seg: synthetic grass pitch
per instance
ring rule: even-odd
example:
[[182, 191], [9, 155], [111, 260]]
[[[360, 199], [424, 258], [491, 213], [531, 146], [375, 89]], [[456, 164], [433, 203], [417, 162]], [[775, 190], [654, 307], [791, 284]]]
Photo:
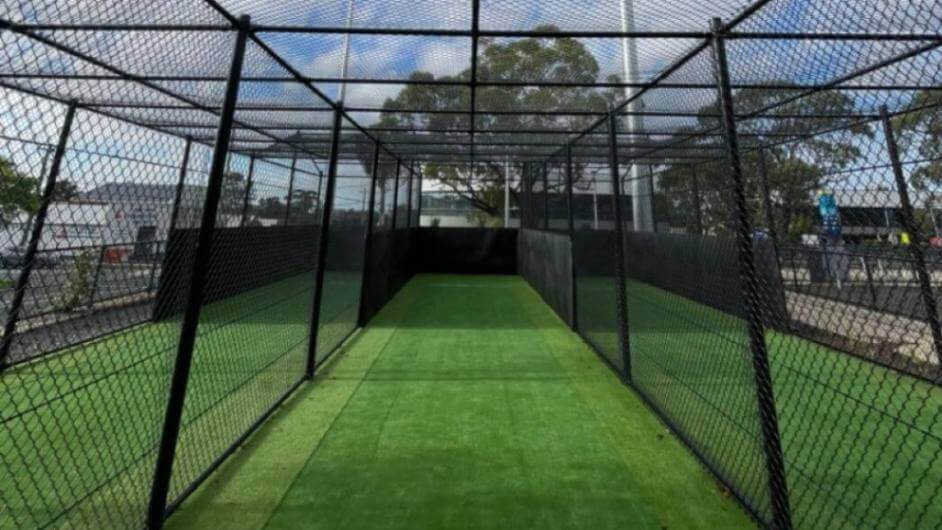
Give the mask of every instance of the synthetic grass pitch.
[[[779, 331], [767, 330], [766, 336], [793, 518], [796, 528], [858, 528], [862, 527], [915, 528], [928, 523], [942, 524], [942, 387]], [[629, 323], [634, 383], [675, 422], [733, 483], [762, 510], [767, 510], [764, 468], [747, 331], [744, 320], [644, 283], [632, 281], [628, 286]]]
[[[75, 528], [128, 528], [140, 526], [146, 509], [180, 326], [179, 319], [141, 325], [7, 370], [0, 376], [0, 528], [70, 527]], [[306, 359], [313, 277], [311, 272], [206, 305], [201, 315], [170, 497], [176, 497], [276, 400], [302, 378]], [[325, 280], [319, 350], [326, 352], [355, 326], [359, 277], [329, 271]]]
[[310, 386], [304, 388], [167, 522], [170, 528], [345, 528], [361, 530], [380, 528], [746, 528], [751, 522], [681, 445], [554, 314], [519, 277], [420, 276], [411, 282]]

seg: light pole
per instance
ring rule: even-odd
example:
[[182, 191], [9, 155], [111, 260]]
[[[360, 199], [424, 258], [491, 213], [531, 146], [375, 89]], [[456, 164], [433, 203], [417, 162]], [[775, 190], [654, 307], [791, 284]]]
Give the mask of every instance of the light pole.
[[[633, 231], [654, 231], [653, 209], [651, 205], [653, 198], [653, 178], [651, 183], [641, 175], [640, 166], [632, 162], [629, 169], [631, 184], [633, 227]], [[640, 80], [637, 47], [634, 39], [629, 37], [623, 37], [622, 42], [624, 81], [629, 84], [637, 84]], [[628, 115], [626, 119], [627, 130], [632, 141], [644, 131], [644, 119], [639, 113], [644, 108], [640, 98], [630, 102], [627, 106]], [[621, 28], [624, 33], [631, 33], [635, 31], [635, 25], [633, 9], [633, 0], [621, 0]], [[630, 99], [637, 89], [630, 86], [625, 86], [625, 96]]]

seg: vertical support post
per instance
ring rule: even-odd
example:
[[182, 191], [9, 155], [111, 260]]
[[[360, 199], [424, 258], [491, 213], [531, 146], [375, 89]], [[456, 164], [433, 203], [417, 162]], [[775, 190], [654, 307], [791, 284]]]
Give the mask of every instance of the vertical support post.
[[[107, 251], [107, 245], [103, 244], [98, 252], [96, 266], [93, 275], [92, 285], [86, 302], [86, 306], [89, 311], [93, 308], [100, 278]], [[153, 275], [152, 273], [148, 286], [149, 291], [151, 288]]]
[[256, 155], [252, 154], [250, 158], [245, 192], [240, 219], [239, 227], [244, 227], [246, 222], [247, 222], [248, 212], [251, 200], [252, 189], [254, 185], [254, 171], [256, 160]]
[[654, 171], [652, 165], [647, 165], [647, 181], [648, 179], [647, 187], [650, 192], [650, 199], [649, 205], [651, 213], [650, 215], [651, 225], [651, 232], [658, 232], [657, 223], [657, 215], [656, 198], [654, 182]]
[[414, 161], [409, 163], [408, 172], [407, 201], [406, 214], [406, 228], [410, 228], [412, 219], [413, 197], [414, 164]]
[[571, 329], [575, 331], [577, 328], [577, 296], [576, 281], [575, 250], [575, 226], [574, 203], [574, 182], [571, 145], [567, 143], [565, 150], [565, 165], [566, 190], [567, 204], [567, 224], [570, 241], [571, 285], [571, 306], [570, 323]]
[[692, 190], [694, 205], [695, 227], [697, 235], [704, 235], [702, 217], [702, 213], [701, 200], [699, 188], [699, 180], [695, 165], [691, 164], [689, 167], [692, 179]]
[[370, 180], [369, 198], [367, 205], [367, 220], [366, 231], [364, 241], [365, 246], [364, 257], [364, 262], [361, 279], [360, 302], [358, 313], [358, 326], [362, 327], [366, 325], [367, 321], [365, 300], [366, 296], [369, 291], [369, 273], [372, 254], [371, 243], [374, 221], [374, 204], [379, 161], [380, 146], [379, 141], [375, 141], [373, 153]]
[[873, 276], [866, 255], [862, 255], [860, 259], [865, 275], [873, 309], [878, 309], [878, 299], [874, 284]]
[[206, 277], [209, 269], [212, 243], [225, 174], [228, 155], [250, 23], [249, 17], [244, 15], [239, 18], [237, 36], [231, 62], [208, 180], [186, 306], [180, 331], [176, 357], [155, 468], [146, 524], [149, 529], [160, 529], [164, 521], [175, 452], [180, 429], [186, 392], [203, 298]]
[[398, 206], [398, 198], [399, 184], [402, 162], [397, 159], [393, 192], [392, 219], [391, 226], [391, 230], [395, 230], [397, 228]]
[[54, 192], [74, 120], [77, 104], [73, 100], [67, 107], [49, 172], [40, 199], [40, 204], [35, 216], [24, 256], [23, 266], [16, 280], [13, 298], [9, 306], [2, 339], [0, 339], [0, 374], [9, 365], [8, 359], [31, 275], [35, 264], [41, 238], [49, 207], [53, 199]]
[[769, 489], [773, 515], [772, 526], [779, 530], [788, 530], [792, 526], [782, 451], [763, 324], [759, 282], [753, 253], [752, 232], [747, 203], [738, 139], [725, 45], [723, 24], [719, 18], [713, 18], [711, 23], [713, 62], [731, 176], [733, 181], [733, 198], [737, 231], [739, 272], [745, 302], [759, 414], [764, 443], [764, 450], [769, 479]]
[[319, 214], [321, 213], [323, 201], [322, 200], [322, 193], [323, 189], [324, 176], [322, 172], [320, 172], [318, 178], [317, 201], [315, 206], [314, 219], [317, 219]]
[[610, 177], [612, 188], [612, 194], [614, 218], [614, 225], [615, 281], [618, 325], [619, 329], [619, 344], [623, 360], [624, 368], [623, 376], [626, 382], [631, 382], [632, 378], [631, 365], [630, 340], [626, 294], [624, 243], [621, 190], [617, 140], [617, 117], [614, 111], [610, 111], [608, 122], [608, 138]]
[[902, 226], [910, 236], [910, 242], [907, 246], [910, 252], [919, 284], [921, 297], [926, 315], [926, 321], [930, 328], [937, 360], [942, 364], [942, 330], [940, 326], [938, 311], [925, 258], [924, 250], [922, 246], [923, 238], [920, 228], [915, 220], [914, 212], [900, 158], [894, 132], [887, 108], [884, 104], [880, 109], [880, 116], [887, 145], [887, 150], [891, 163], [900, 200], [900, 213]]
[[176, 229], [178, 223], [181, 208], [182, 196], [185, 190], [185, 180], [187, 175], [192, 149], [192, 144], [193, 140], [191, 136], [187, 136], [185, 142], [184, 149], [174, 196], [167, 238], [169, 239], [172, 232]]
[[775, 287], [777, 293], [781, 295], [781, 304], [778, 303], [778, 298], [773, 302], [780, 306], [783, 313], [782, 315], [786, 320], [785, 324], [791, 329], [791, 321], [785, 291], [785, 279], [778, 234], [774, 216], [773, 205], [771, 198], [771, 192], [768, 180], [768, 170], [765, 149], [760, 148], [758, 152], [758, 168], [763, 198], [763, 209], [769, 232], [769, 236], [772, 242], [772, 246], [779, 285]]
[[504, 228], [510, 228], [510, 163], [508, 158], [504, 164]]
[[548, 170], [547, 163], [543, 161], [541, 169], [543, 188], [543, 230], [548, 231], [549, 229], [549, 197], [548, 174]]
[[765, 149], [760, 148], [758, 152], [758, 167], [763, 197], [763, 208], [770, 237], [772, 241], [776, 261], [781, 275], [781, 262], [778, 237], [771, 198], [771, 193], [768, 178], [768, 173]]
[[[178, 222], [181, 206], [182, 198], [185, 188], [185, 180], [187, 175], [192, 146], [192, 136], [187, 136], [185, 140], [184, 149], [182, 158], [172, 206], [168, 229], [164, 241], [164, 254], [169, 248], [169, 244]], [[159, 263], [161, 260], [161, 254], [159, 251], [159, 243], [155, 243], [155, 256], [148, 284], [148, 292], [154, 289], [154, 281]]]
[[422, 196], [423, 190], [423, 182], [424, 182], [421, 165], [420, 165], [417, 172], [418, 184], [418, 188], [417, 199], [418, 203], [416, 206], [417, 211], [416, 214], [416, 226], [421, 227]]
[[286, 208], [285, 212], [284, 225], [288, 225], [290, 221], [294, 188], [297, 160], [297, 154], [295, 153], [292, 157], [289, 176], [289, 183], [288, 192], [286, 200]]
[[[50, 156], [53, 152], [55, 146], [48, 144], [41, 144], [42, 148], [45, 151], [43, 155], [39, 175], [36, 186], [36, 193], [41, 196], [43, 187], [43, 180], [46, 174]], [[19, 242], [19, 246], [27, 245], [31, 227], [36, 214], [30, 214], [27, 219], [27, 223], [24, 223]]]
[[326, 192], [322, 215], [315, 273], [315, 285], [310, 323], [308, 354], [306, 366], [305, 377], [309, 380], [313, 379], [317, 361], [316, 352], [327, 254], [328, 241], [336, 184], [336, 179], [343, 120], [343, 111], [341, 106], [335, 109], [329, 156]]

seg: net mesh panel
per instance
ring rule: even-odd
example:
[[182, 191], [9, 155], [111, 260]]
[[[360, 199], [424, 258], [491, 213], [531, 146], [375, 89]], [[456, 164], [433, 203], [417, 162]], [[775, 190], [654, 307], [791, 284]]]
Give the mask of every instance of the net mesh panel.
[[395, 225], [397, 229], [405, 228], [408, 224], [409, 210], [409, 204], [408, 200], [410, 172], [408, 163], [403, 163], [400, 167], [397, 190], [396, 190]]
[[364, 258], [370, 182], [368, 170], [371, 158], [370, 150], [357, 149], [362, 133], [345, 120], [339, 150], [340, 162], [337, 169], [337, 179], [326, 252], [326, 259], [317, 344], [319, 362], [323, 362], [357, 326]]
[[[649, 164], [623, 164], [620, 177], [622, 192], [632, 207], [623, 209], [626, 283], [632, 383], [729, 487], [762, 521], [772, 522], [765, 463], [743, 290], [740, 280], [735, 220], [734, 187], [727, 158], [718, 158], [699, 169], [699, 201], [709, 220], [703, 234], [675, 229], [668, 220], [685, 209], [668, 207], [659, 200], [665, 194], [682, 202], [690, 190], [676, 191], [666, 183], [681, 182], [686, 189], [690, 169], [684, 165], [674, 170], [683, 176], [672, 181], [669, 174], [654, 180]], [[712, 73], [710, 62], [694, 60], [671, 78], [709, 78]], [[626, 118], [619, 121], [624, 134], [631, 134], [639, 124], [637, 119]], [[652, 98], [678, 98], [683, 105], [688, 94], [674, 92], [669, 95], [654, 94]], [[712, 152], [689, 149], [687, 153], [703, 157]], [[707, 142], [723, 141], [713, 137]], [[651, 218], [659, 222], [651, 227]]]
[[[574, 210], [573, 259], [576, 277], [576, 315], [580, 333], [607, 362], [619, 373], [623, 373], [625, 368], [618, 338], [619, 331], [614, 262], [615, 258], [614, 247], [618, 243], [614, 228], [614, 197], [610, 170], [603, 156], [595, 161], [583, 159], [573, 163]], [[581, 140], [574, 145], [574, 150], [584, 151], [586, 140]], [[594, 130], [607, 135], [607, 124], [603, 124]]]
[[[931, 526], [942, 519], [939, 423], [942, 340], [936, 307], [939, 269], [939, 11], [933, 2], [889, 4], [881, 0], [631, 2], [630, 29], [641, 33], [626, 44], [614, 32], [623, 31], [620, 0], [481, 1], [477, 25], [467, 0], [280, 2], [248, 0], [153, 2], [130, 9], [119, 2], [0, 1], [0, 19], [15, 24], [0, 31], [0, 169], [5, 200], [0, 214], [0, 318], [17, 326], [4, 340], [0, 472], [0, 526], [139, 526], [146, 504], [193, 252], [236, 32], [232, 13], [250, 13], [257, 27], [249, 42], [220, 204], [213, 257], [202, 316], [171, 495], [176, 500], [301, 376], [306, 322], [314, 272], [298, 270], [318, 241], [279, 247], [273, 233], [303, 237], [320, 231], [333, 105], [342, 92], [347, 114], [329, 243], [318, 354], [326, 354], [355, 327], [368, 191], [365, 169], [376, 138], [385, 145], [374, 208], [377, 230], [404, 225], [408, 173], [395, 185], [396, 160], [417, 161], [425, 180], [412, 188], [428, 225], [455, 222], [499, 226], [506, 164], [512, 166], [511, 209], [525, 227], [563, 231], [567, 216], [561, 155], [570, 146], [575, 168], [573, 255], [579, 331], [620, 373], [614, 227], [606, 113], [615, 104], [632, 366], [635, 386], [764, 525], [774, 519], [758, 409], [772, 394], [755, 395], [756, 373], [745, 326], [761, 324], [769, 363], [794, 527]], [[729, 166], [706, 20], [713, 15], [730, 23], [725, 43], [744, 176], [738, 189]], [[80, 102], [33, 256], [25, 256], [69, 99]], [[750, 233], [741, 238], [733, 198], [742, 191]], [[296, 275], [301, 278], [286, 297], [260, 295]], [[756, 271], [743, 282], [738, 253], [754, 256]], [[749, 309], [742, 287], [758, 289], [758, 307]], [[180, 172], [187, 137], [193, 139], [185, 172]], [[249, 251], [278, 257], [246, 261]], [[251, 313], [263, 301], [281, 308]], [[346, 25], [366, 32], [343, 37]], [[618, 106], [643, 86], [644, 95]]]
[[[289, 158], [257, 153], [254, 165], [244, 156], [230, 154], [222, 183], [207, 279], [174, 465], [169, 499], [177, 499], [262, 416], [302, 379], [307, 356], [308, 335], [314, 286], [314, 235], [319, 230], [311, 214], [315, 206], [310, 191], [312, 178], [307, 171], [299, 171], [298, 159], [316, 156], [305, 151], [306, 145], [299, 145]], [[314, 100], [314, 94], [298, 92], [290, 84], [246, 84], [240, 86], [238, 102], [243, 104], [279, 98], [288, 93], [297, 93], [297, 98]], [[267, 56], [251, 44], [245, 58], [245, 72], [260, 68], [275, 68]], [[236, 127], [230, 148], [245, 143], [246, 127]], [[292, 228], [307, 238], [290, 236], [285, 231], [290, 221], [298, 224]], [[248, 170], [252, 164], [251, 186]]]
[[572, 289], [573, 287], [571, 238], [566, 234], [527, 229], [519, 230], [517, 245], [517, 271], [557, 314], [566, 323], [572, 325], [573, 303]]

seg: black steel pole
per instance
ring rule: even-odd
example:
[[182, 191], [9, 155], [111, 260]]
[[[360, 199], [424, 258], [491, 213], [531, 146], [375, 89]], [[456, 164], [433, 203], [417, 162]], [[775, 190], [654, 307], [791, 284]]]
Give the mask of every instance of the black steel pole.
[[393, 191], [392, 219], [391, 224], [391, 230], [395, 230], [397, 226], [398, 208], [398, 201], [399, 181], [401, 169], [401, 161], [397, 159]]
[[657, 223], [657, 218], [656, 197], [654, 183], [654, 172], [652, 167], [648, 165], [647, 169], [648, 177], [648, 188], [650, 191], [650, 202], [652, 226], [652, 232], [658, 232]]
[[193, 141], [192, 136], [187, 136], [185, 142], [182, 160], [180, 166], [179, 174], [174, 197], [169, 226], [167, 234], [167, 241], [171, 238], [172, 232], [176, 229], [180, 212], [182, 199], [185, 189], [185, 181], [187, 176]]
[[310, 324], [308, 352], [305, 375], [308, 380], [313, 379], [317, 362], [317, 343], [327, 254], [329, 234], [336, 184], [337, 170], [343, 120], [343, 108], [337, 108], [334, 113], [327, 177], [327, 185], [322, 215], [315, 273], [315, 283]]
[[423, 181], [422, 168], [420, 164], [417, 172], [418, 186], [416, 213], [416, 227], [421, 227], [422, 194], [423, 188]]
[[611, 112], [608, 119], [609, 157], [610, 177], [612, 188], [612, 194], [614, 218], [614, 228], [615, 278], [617, 313], [619, 332], [619, 343], [624, 366], [623, 376], [626, 382], [632, 381], [630, 342], [626, 286], [623, 221], [622, 214], [622, 199], [620, 181], [620, 175], [617, 146], [617, 117], [615, 113]]
[[571, 294], [570, 325], [572, 330], [577, 330], [577, 299], [575, 253], [575, 226], [574, 203], [574, 186], [571, 145], [567, 144], [565, 152], [565, 164], [567, 208], [568, 212], [567, 217], [567, 223], [570, 242], [570, 268]]
[[928, 271], [923, 246], [923, 237], [922, 232], [915, 220], [914, 212], [900, 158], [894, 132], [887, 108], [884, 104], [880, 109], [880, 114], [887, 146], [887, 151], [892, 166], [900, 202], [901, 221], [904, 228], [910, 236], [910, 242], [907, 246], [913, 261], [920, 287], [921, 297], [926, 314], [926, 320], [930, 328], [937, 360], [942, 367], [942, 334], [936, 302], [931, 283], [931, 278]]
[[542, 177], [544, 194], [543, 199], [543, 228], [545, 231], [549, 231], [549, 197], [548, 174], [547, 162], [543, 162], [542, 167]]
[[409, 163], [408, 172], [407, 207], [406, 224], [406, 228], [410, 228], [412, 219], [413, 197], [413, 181], [415, 177], [414, 170], [414, 161]]
[[763, 208], [769, 232], [769, 236], [772, 242], [772, 247], [779, 284], [774, 291], [782, 296], [780, 305], [777, 300], [773, 302], [780, 306], [786, 320], [785, 324], [789, 330], [792, 326], [785, 290], [785, 280], [778, 233], [775, 221], [770, 186], [768, 180], [768, 170], [765, 149], [759, 147], [758, 154], [758, 168], [762, 192]]
[[289, 184], [286, 202], [286, 208], [285, 212], [284, 225], [288, 225], [290, 221], [294, 188], [297, 160], [297, 153], [293, 153], [289, 176]]
[[378, 172], [380, 147], [379, 141], [375, 141], [372, 161], [370, 181], [369, 198], [367, 206], [367, 216], [366, 231], [364, 241], [365, 248], [364, 253], [364, 261], [361, 279], [360, 302], [358, 316], [358, 326], [365, 326], [367, 321], [366, 308], [366, 301], [369, 288], [370, 269], [372, 256], [372, 236], [374, 221], [374, 206], [377, 176]]
[[246, 187], [240, 218], [240, 227], [244, 227], [247, 220], [249, 208], [251, 200], [252, 189], [254, 185], [254, 170], [256, 161], [256, 157], [254, 154], [250, 156]]
[[0, 340], [0, 374], [9, 364], [8, 359], [31, 275], [35, 264], [41, 238], [49, 207], [52, 201], [57, 180], [61, 171], [61, 167], [76, 111], [76, 101], [71, 101], [68, 106], [65, 114], [49, 172], [41, 195], [39, 208], [36, 213], [29, 239], [24, 255], [23, 264], [14, 287], [14, 294], [8, 309], [3, 336]]
[[181, 325], [176, 358], [157, 457], [146, 524], [149, 529], [160, 529], [164, 521], [175, 452], [180, 430], [186, 393], [204, 292], [205, 282], [209, 269], [213, 239], [219, 203], [221, 198], [244, 58], [250, 25], [250, 17], [243, 15], [239, 20], [239, 28], [232, 57], [207, 186], [185, 311]]
[[714, 70], [732, 179], [738, 244], [739, 275], [745, 301], [757, 399], [769, 480], [769, 489], [773, 515], [773, 527], [780, 530], [790, 529], [792, 524], [777, 416], [765, 338], [759, 284], [753, 251], [752, 232], [749, 215], [739, 148], [733, 99], [721, 19], [713, 18], [711, 22]]
[[695, 227], [697, 235], [703, 235], [704, 233], [703, 229], [702, 216], [701, 200], [699, 188], [699, 178], [694, 164], [689, 166], [691, 172], [692, 180], [692, 190], [694, 205], [694, 215]]
[[323, 203], [321, 194], [323, 190], [323, 183], [325, 179], [323, 173], [320, 173], [318, 179], [317, 199], [317, 203], [315, 207], [314, 219], [317, 219], [319, 214], [321, 213]]
[[[97, 292], [101, 274], [108, 246], [103, 244], [97, 254], [97, 259], [96, 266], [94, 271], [92, 284], [87, 301], [87, 307], [90, 311], [94, 305], [96, 292]], [[149, 278], [148, 291], [150, 290], [153, 282], [153, 271]]]
[[772, 241], [776, 261], [781, 275], [781, 262], [777, 229], [774, 217], [773, 206], [771, 198], [771, 192], [768, 180], [768, 170], [765, 149], [760, 148], [758, 151], [758, 167], [763, 197], [763, 208], [769, 232], [769, 236]]
[[536, 228], [536, 219], [533, 218], [533, 162], [526, 162], [523, 166], [523, 173], [525, 186], [524, 190], [526, 193], [525, 210], [526, 216], [526, 222], [525, 226], [528, 228]]
[[180, 166], [178, 179], [175, 190], [174, 199], [171, 211], [168, 230], [164, 239], [164, 256], [161, 256], [158, 246], [155, 252], [154, 264], [152, 268], [148, 284], [148, 292], [154, 289], [154, 281], [159, 263], [162, 259], [166, 259], [166, 252], [169, 247], [169, 244], [177, 225], [180, 211], [182, 198], [185, 188], [185, 180], [187, 175], [193, 139], [192, 136], [187, 136], [185, 140], [183, 155]]

